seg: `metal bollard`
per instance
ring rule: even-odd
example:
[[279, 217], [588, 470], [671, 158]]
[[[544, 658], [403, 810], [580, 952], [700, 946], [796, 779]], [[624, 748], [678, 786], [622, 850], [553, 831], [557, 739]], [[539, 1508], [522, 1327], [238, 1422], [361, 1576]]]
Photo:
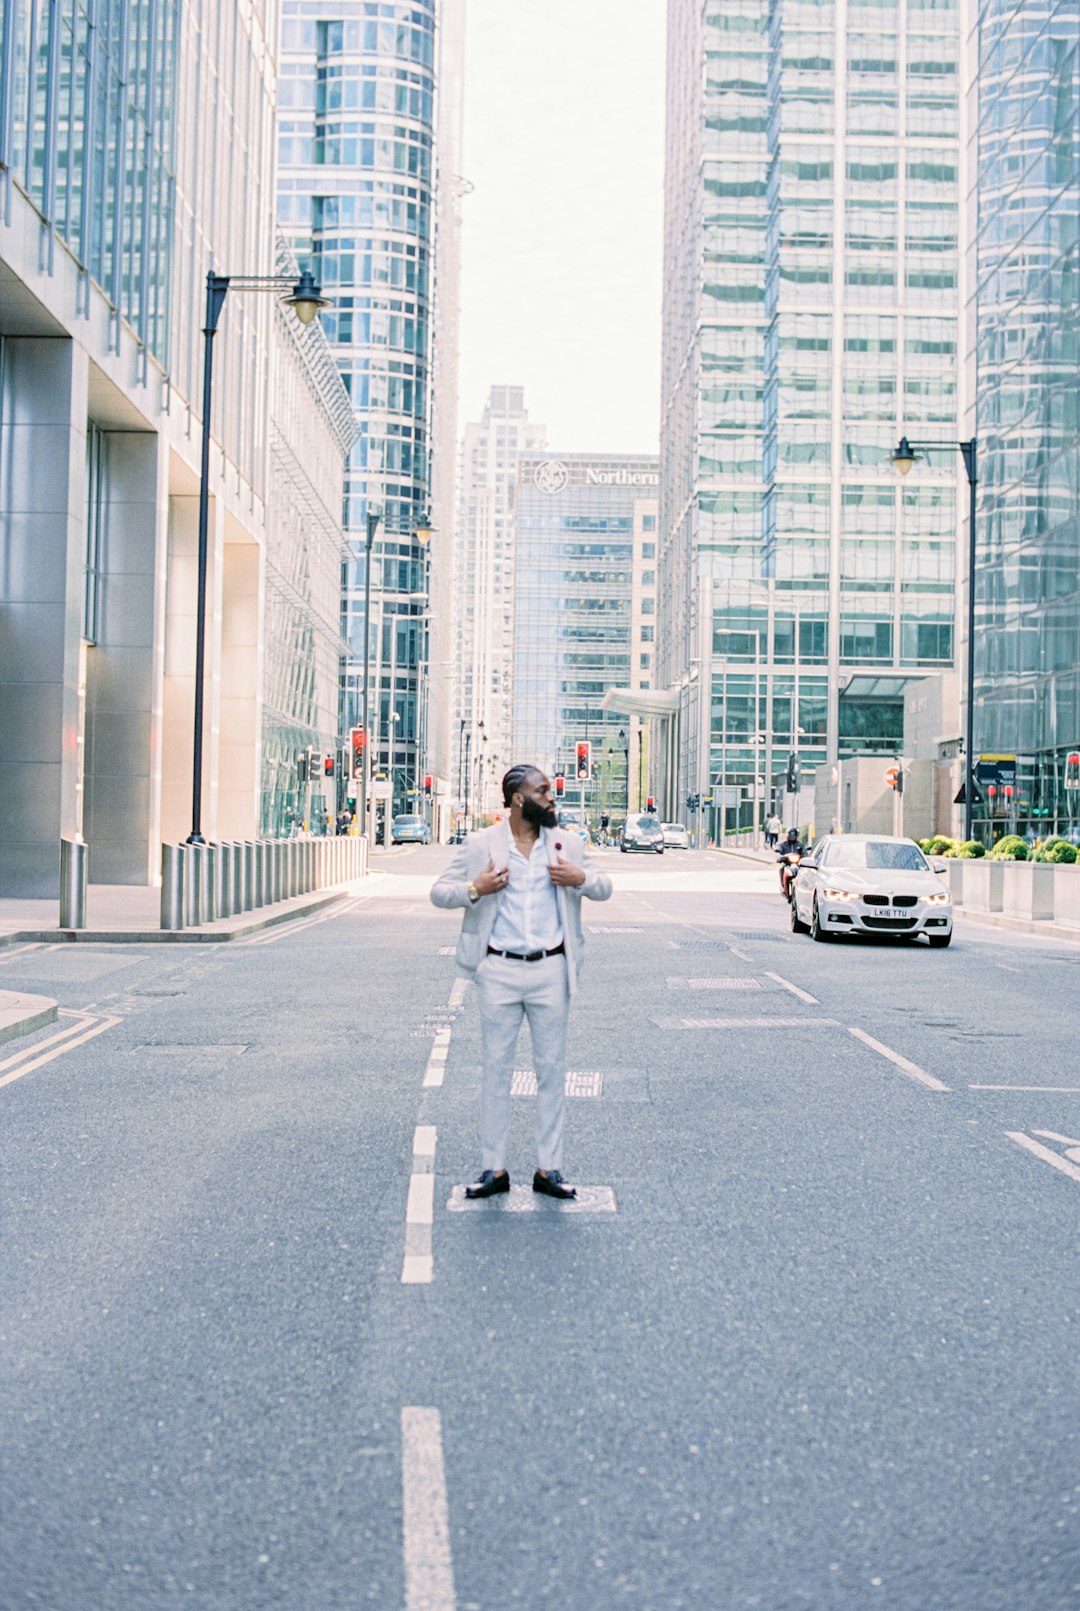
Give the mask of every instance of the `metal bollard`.
[[267, 902], [267, 892], [269, 876], [269, 846], [267, 841], [259, 839], [254, 846], [255, 856], [255, 875], [253, 891], [253, 904], [255, 908], [263, 907]]
[[245, 844], [237, 842], [232, 845], [233, 855], [231, 901], [233, 915], [245, 911], [244, 893], [245, 871]]
[[217, 871], [219, 860], [219, 847], [215, 844], [207, 844], [204, 862], [204, 878], [202, 894], [203, 918], [204, 923], [214, 922], [218, 916], [217, 899]]
[[241, 847], [241, 892], [240, 911], [250, 911], [255, 903], [255, 873], [256, 845], [250, 841], [245, 841]]
[[86, 927], [86, 897], [88, 862], [88, 845], [81, 839], [62, 839], [60, 843], [60, 882], [59, 927], [63, 929], [77, 929]]
[[275, 840], [272, 844], [272, 858], [271, 903], [275, 904], [281, 901], [283, 897], [285, 870], [285, 845], [283, 841]]
[[185, 926], [185, 847], [181, 845], [166, 845], [162, 844], [162, 873], [160, 923], [161, 930], [179, 931]]
[[294, 897], [299, 893], [300, 883], [300, 872], [301, 846], [298, 840], [289, 840], [288, 869], [288, 883], [287, 894], [290, 899]]
[[231, 844], [224, 842], [215, 847], [215, 908], [217, 917], [227, 917], [231, 915], [231, 885], [232, 851]]
[[205, 844], [189, 844], [184, 847], [186, 859], [186, 927], [200, 927], [203, 920], [203, 887], [205, 874], [206, 848]]

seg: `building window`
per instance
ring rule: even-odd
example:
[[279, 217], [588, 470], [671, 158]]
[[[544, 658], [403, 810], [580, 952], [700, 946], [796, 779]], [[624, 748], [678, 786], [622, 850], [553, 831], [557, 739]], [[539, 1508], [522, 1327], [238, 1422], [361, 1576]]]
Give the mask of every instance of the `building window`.
[[647, 570], [641, 573], [641, 585], [644, 587], [655, 587], [655, 570]]
[[654, 627], [651, 625], [641, 627], [640, 642], [645, 643], [652, 643], [654, 640]]
[[639, 669], [644, 670], [651, 670], [651, 653], [642, 653], [639, 657]]
[[656, 517], [653, 515], [645, 515], [642, 520], [642, 531], [656, 531]]
[[653, 615], [655, 612], [655, 599], [651, 597], [646, 597], [641, 600], [641, 613], [645, 615]]
[[648, 560], [653, 560], [656, 556], [656, 547], [655, 543], [643, 543], [641, 546], [641, 558]]

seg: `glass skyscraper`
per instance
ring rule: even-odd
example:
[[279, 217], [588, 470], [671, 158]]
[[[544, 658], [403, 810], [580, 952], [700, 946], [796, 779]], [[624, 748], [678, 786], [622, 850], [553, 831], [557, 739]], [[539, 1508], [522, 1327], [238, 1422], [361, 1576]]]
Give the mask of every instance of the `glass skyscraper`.
[[1017, 757], [1015, 827], [1064, 832], [1080, 823], [1080, 789], [1065, 787], [1068, 754], [1080, 751], [1080, 7], [1075, 0], [1036, 2], [979, 4], [972, 52], [977, 64], [977, 116], [970, 162], [977, 208], [970, 356], [977, 373], [976, 419], [981, 475], [977, 524], [978, 560], [975, 730], [977, 751]]
[[898, 434], [953, 439], [957, 420], [958, 248], [958, 31], [954, 3], [832, 5], [829, 0], [731, 0], [722, 7], [670, 0], [661, 487], [660, 684], [678, 692], [677, 776], [668, 789], [704, 793], [722, 779], [728, 827], [762, 805], [794, 749], [804, 769], [851, 754], [900, 749], [904, 683], [955, 661], [956, 464], [945, 454], [922, 469], [918, 483], [899, 484], [887, 460]]
[[323, 319], [361, 430], [346, 475], [345, 523], [352, 550], [345, 580], [343, 631], [350, 648], [344, 692], [345, 727], [359, 723], [364, 659], [365, 538], [369, 510], [382, 512], [372, 554], [368, 713], [373, 771], [388, 778], [394, 810], [403, 810], [420, 781], [421, 679], [426, 643], [426, 557], [414, 534], [430, 521], [429, 362], [431, 337], [436, 0], [285, 0], [280, 81], [279, 211], [302, 266], [309, 266], [334, 307]]

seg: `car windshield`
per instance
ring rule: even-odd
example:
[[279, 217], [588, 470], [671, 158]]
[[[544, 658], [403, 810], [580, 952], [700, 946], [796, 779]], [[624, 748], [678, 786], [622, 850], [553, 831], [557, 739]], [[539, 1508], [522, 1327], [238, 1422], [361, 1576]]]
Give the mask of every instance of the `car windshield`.
[[402, 826], [411, 826], [423, 824], [424, 819], [418, 816], [412, 815], [401, 815], [394, 818], [395, 825]]
[[661, 830], [655, 818], [648, 816], [637, 818], [632, 825], [638, 829], [648, 832], [656, 832]]
[[929, 871], [928, 863], [916, 844], [910, 843], [882, 841], [847, 842], [838, 840], [829, 850], [827, 867], [898, 871]]

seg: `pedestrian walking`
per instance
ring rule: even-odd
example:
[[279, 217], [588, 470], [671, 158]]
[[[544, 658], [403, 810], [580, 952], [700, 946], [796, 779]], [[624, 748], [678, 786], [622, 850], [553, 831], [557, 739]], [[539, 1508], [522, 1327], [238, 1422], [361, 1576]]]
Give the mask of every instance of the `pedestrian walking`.
[[581, 837], [558, 827], [550, 779], [535, 765], [513, 766], [502, 779], [503, 803], [509, 818], [468, 837], [431, 891], [432, 904], [445, 909], [465, 908], [455, 954], [459, 971], [477, 982], [482, 1032], [481, 1173], [465, 1194], [476, 1199], [509, 1191], [507, 1147], [510, 1118], [510, 1091], [515, 1049], [523, 1018], [528, 1017], [537, 1083], [536, 1131], [538, 1162], [532, 1190], [564, 1200], [577, 1194], [562, 1178], [566, 1040], [570, 1000], [578, 989], [583, 957], [581, 897], [606, 901], [612, 893], [611, 879], [591, 866]]
[[767, 821], [765, 827], [765, 843], [768, 848], [774, 848], [783, 827], [781, 818], [775, 813]]

